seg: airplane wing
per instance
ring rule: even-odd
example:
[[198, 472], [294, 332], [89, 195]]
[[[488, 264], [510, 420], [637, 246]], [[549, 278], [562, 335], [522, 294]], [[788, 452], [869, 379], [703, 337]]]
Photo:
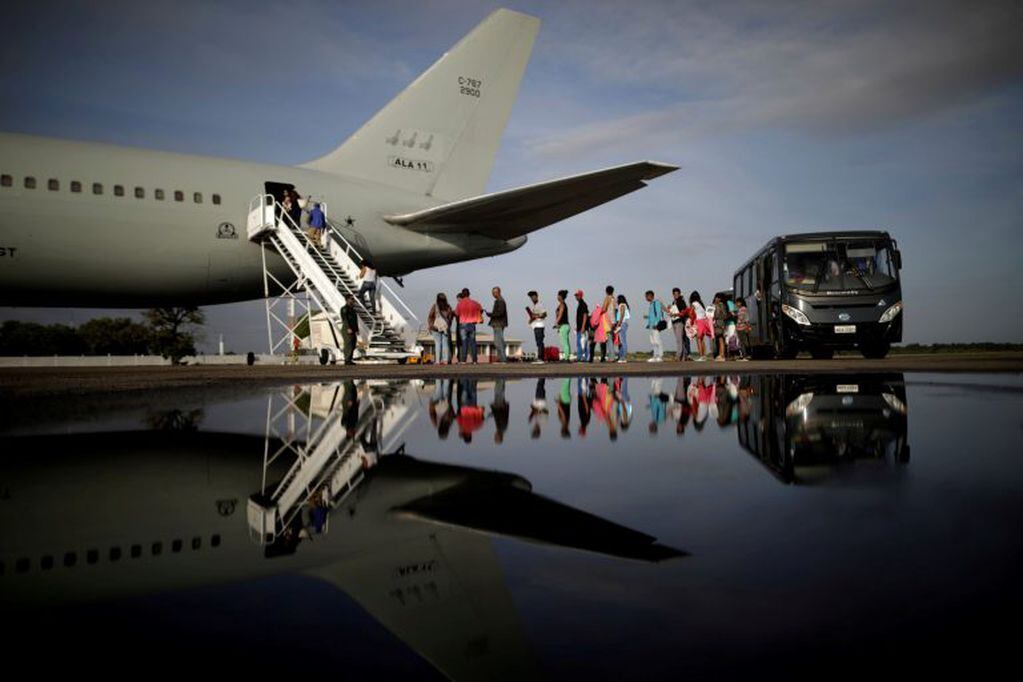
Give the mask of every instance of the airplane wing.
[[422, 232], [435, 233], [476, 233], [499, 239], [511, 239], [542, 228], [646, 186], [647, 181], [676, 170], [677, 166], [654, 162], [644, 161], [452, 202], [413, 213], [383, 216], [391, 224]]
[[479, 486], [469, 483], [455, 486], [437, 494], [426, 496], [393, 510], [400, 516], [452, 527], [464, 528], [486, 533], [513, 537], [541, 543], [584, 550], [618, 557], [653, 562], [685, 556], [686, 552], [657, 543], [653, 537], [514, 486]]

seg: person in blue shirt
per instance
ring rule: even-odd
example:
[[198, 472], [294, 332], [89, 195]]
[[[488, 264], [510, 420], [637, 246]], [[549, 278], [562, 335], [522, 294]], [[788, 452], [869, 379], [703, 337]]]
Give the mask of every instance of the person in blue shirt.
[[646, 327], [649, 331], [652, 348], [652, 356], [647, 362], [663, 362], [663, 343], [661, 337], [661, 333], [667, 326], [663, 306], [660, 301], [656, 299], [653, 291], [648, 290], [645, 296], [649, 306], [648, 313], [644, 316], [646, 319]]
[[310, 239], [321, 249], [324, 245], [323, 238], [326, 228], [326, 224], [325, 215], [319, 203], [315, 203], [309, 214]]

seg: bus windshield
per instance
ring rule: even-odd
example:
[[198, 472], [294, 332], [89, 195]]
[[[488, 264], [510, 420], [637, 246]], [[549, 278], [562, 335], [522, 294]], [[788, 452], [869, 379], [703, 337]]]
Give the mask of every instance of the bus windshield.
[[883, 288], [895, 283], [898, 276], [888, 243], [882, 240], [832, 240], [822, 241], [793, 242], [786, 244], [783, 265], [783, 278], [788, 286], [815, 291], [837, 291], [868, 290]]

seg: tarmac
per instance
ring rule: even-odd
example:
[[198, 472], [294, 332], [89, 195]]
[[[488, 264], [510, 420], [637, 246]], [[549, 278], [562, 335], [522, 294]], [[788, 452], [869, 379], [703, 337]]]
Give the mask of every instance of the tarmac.
[[992, 352], [988, 353], [921, 354], [897, 354], [882, 360], [872, 360], [853, 356], [824, 360], [805, 359], [738, 362], [682, 362], [670, 360], [663, 362], [592, 363], [558, 362], [539, 364], [522, 363], [436, 366], [429, 365], [366, 364], [353, 366], [285, 365], [145, 367], [0, 368], [0, 404], [34, 398], [99, 394], [124, 394], [181, 389], [226, 389], [237, 391], [291, 384], [357, 379], [396, 380], [446, 378], [525, 378], [547, 376], [657, 376], [786, 373], [796, 374], [829, 373], [837, 374], [909, 372], [956, 373], [1023, 373], [1023, 352]]

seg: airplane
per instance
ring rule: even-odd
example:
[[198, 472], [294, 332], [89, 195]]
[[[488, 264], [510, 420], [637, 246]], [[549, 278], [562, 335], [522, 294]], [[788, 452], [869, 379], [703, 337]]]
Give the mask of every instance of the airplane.
[[[353, 430], [341, 444], [374, 461], [358, 474], [358, 483], [334, 499], [323, 534], [279, 535], [264, 544], [252, 535], [252, 505], [279, 481], [293, 480], [281, 459], [262, 466], [265, 448], [275, 451], [282, 443], [278, 437], [184, 429], [126, 430], [124, 420], [113, 420], [108, 429], [84, 433], [39, 432], [4, 438], [4, 452], [28, 454], [0, 459], [3, 502], [0, 512], [0, 602], [8, 612], [46, 613], [52, 607], [108, 603], [216, 585], [234, 585], [279, 575], [300, 575], [318, 580], [347, 594], [392, 633], [451, 679], [534, 679], [533, 658], [490, 538], [500, 537], [653, 564], [684, 558], [685, 552], [657, 542], [650, 536], [535, 493], [529, 481], [515, 474], [417, 459], [401, 452], [362, 451], [363, 435], [383, 445], [401, 430], [404, 386], [347, 383], [302, 387], [291, 399], [324, 426], [354, 410]], [[310, 465], [317, 473], [332, 463], [301, 457], [299, 478]], [[74, 633], [80, 644], [105, 637], [98, 631]], [[46, 639], [49, 646], [61, 640], [51, 627]]]
[[[634, 191], [678, 167], [663, 163], [643, 161], [493, 193], [484, 193], [493, 162], [539, 28], [538, 18], [501, 8], [490, 15], [335, 150], [299, 166], [272, 165], [14, 134], [0, 134], [0, 305], [118, 307], [214, 304], [264, 298], [263, 249], [245, 237], [251, 199], [261, 194], [280, 199], [287, 188], [328, 207], [329, 224], [357, 247], [363, 259], [371, 259], [380, 275], [399, 277], [420, 269], [508, 253], [524, 246], [529, 233]], [[288, 274], [287, 260], [271, 252], [265, 268], [279, 277]]]

